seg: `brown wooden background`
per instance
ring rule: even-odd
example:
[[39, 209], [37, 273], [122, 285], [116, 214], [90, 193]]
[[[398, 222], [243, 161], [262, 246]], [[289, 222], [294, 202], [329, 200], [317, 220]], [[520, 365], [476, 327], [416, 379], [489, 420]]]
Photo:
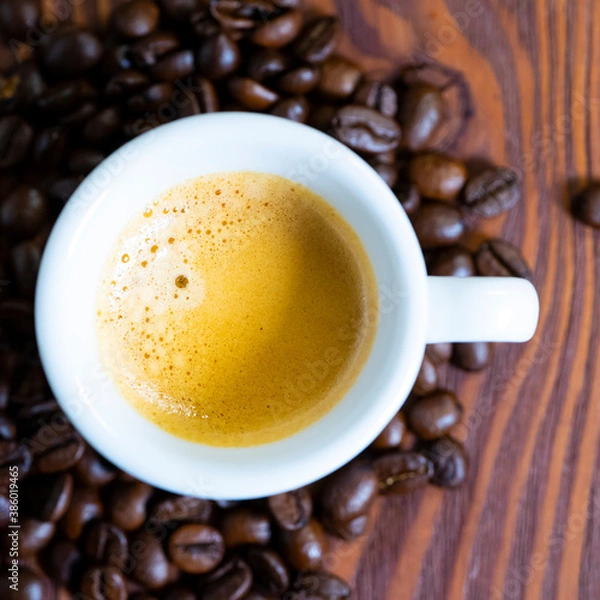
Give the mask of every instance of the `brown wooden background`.
[[[456, 151], [466, 158], [485, 157], [523, 171], [525, 201], [505, 218], [486, 224], [487, 233], [499, 233], [521, 247], [533, 267], [542, 305], [540, 327], [534, 341], [524, 346], [498, 346], [492, 367], [481, 376], [448, 372], [446, 385], [458, 390], [467, 410], [462, 432], [471, 460], [469, 478], [462, 488], [447, 493], [432, 488], [410, 496], [379, 501], [373, 512], [367, 535], [353, 544], [336, 544], [327, 565], [354, 581], [357, 600], [377, 600], [600, 599], [600, 355], [597, 351], [600, 322], [596, 313], [600, 305], [600, 235], [574, 222], [565, 209], [570, 191], [591, 177], [600, 177], [600, 1], [590, 0], [308, 0], [321, 12], [338, 12], [347, 32], [342, 51], [358, 60], [368, 71], [386, 76], [400, 64], [427, 56], [464, 72], [471, 87], [476, 112]], [[78, 22], [104, 20], [112, 0], [44, 0], [47, 10], [58, 5]]]

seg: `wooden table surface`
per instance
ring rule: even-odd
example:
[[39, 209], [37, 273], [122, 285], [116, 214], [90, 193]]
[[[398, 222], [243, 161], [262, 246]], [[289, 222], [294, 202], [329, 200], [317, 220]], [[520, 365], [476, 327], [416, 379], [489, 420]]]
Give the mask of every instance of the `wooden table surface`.
[[[485, 224], [486, 233], [499, 234], [522, 247], [534, 271], [542, 306], [539, 330], [530, 344], [497, 347], [491, 368], [481, 375], [447, 372], [445, 384], [458, 392], [466, 408], [464, 424], [458, 435], [465, 441], [471, 461], [467, 483], [452, 492], [430, 488], [410, 496], [382, 500], [374, 508], [367, 534], [354, 543], [335, 544], [326, 565], [355, 582], [356, 600], [600, 599], [600, 355], [597, 351], [600, 322], [596, 313], [600, 303], [600, 234], [574, 222], [565, 208], [571, 191], [600, 172], [600, 82], [600, 2], [592, 0], [308, 0], [320, 12], [338, 13], [346, 31], [342, 52], [357, 59], [369, 72], [384, 76], [410, 61], [436, 60], [464, 73], [473, 94], [475, 111], [467, 131], [454, 150], [463, 158], [484, 158], [513, 167], [524, 176], [524, 202], [508, 216]], [[43, 0], [47, 9], [58, 5], [80, 22], [106, 18], [112, 0]]]

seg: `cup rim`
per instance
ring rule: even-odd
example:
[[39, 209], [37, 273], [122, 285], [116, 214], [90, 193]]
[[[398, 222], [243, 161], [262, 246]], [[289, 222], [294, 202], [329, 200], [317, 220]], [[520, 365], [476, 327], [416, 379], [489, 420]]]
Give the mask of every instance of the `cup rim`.
[[[425, 263], [419, 244], [407, 216], [392, 191], [371, 166], [351, 150], [329, 136], [308, 126], [269, 115], [230, 112], [193, 116], [164, 125], [143, 134], [123, 145], [105, 160], [125, 156], [135, 148], [149, 148], [149, 139], [155, 148], [160, 147], [160, 139], [173, 135], [188, 135], [194, 128], [196, 134], [205, 126], [232, 128], [256, 127], [272, 129], [285, 139], [294, 140], [302, 139], [317, 146], [326, 143], [334, 144], [348, 163], [348, 169], [354, 169], [366, 179], [373, 192], [372, 197], [363, 201], [374, 211], [379, 206], [384, 207], [399, 235], [388, 240], [396, 254], [405, 256], [410, 252], [411, 270], [410, 296], [407, 309], [410, 315], [407, 334], [411, 341], [411, 352], [404, 352], [404, 361], [386, 381], [386, 402], [381, 398], [373, 399], [365, 413], [363, 421], [342, 437], [334, 440], [318, 456], [308, 453], [306, 457], [289, 464], [286, 470], [275, 470], [259, 478], [250, 488], [228, 486], [226, 493], [215, 489], [208, 493], [202, 489], [191, 489], [150, 465], [142, 466], [139, 460], [127, 455], [99, 430], [94, 411], [82, 411], [66, 399], [67, 390], [72, 390], [73, 375], [66, 372], [59, 346], [53, 341], [62, 334], [61, 325], [68, 316], [59, 310], [61, 293], [53, 283], [64, 261], [69, 259], [73, 241], [83, 223], [88, 219], [105, 196], [105, 190], [99, 189], [90, 195], [85, 185], [102, 168], [103, 162], [88, 175], [66, 204], [51, 233], [41, 262], [35, 300], [35, 327], [41, 361], [56, 399], [75, 427], [93, 447], [121, 469], [157, 487], [177, 493], [210, 497], [216, 499], [249, 499], [267, 496], [306, 485], [338, 469], [366, 448], [387, 424], [409, 394], [418, 372], [424, 352], [428, 306], [427, 299]], [[234, 448], [234, 452], [253, 450], [246, 448]]]

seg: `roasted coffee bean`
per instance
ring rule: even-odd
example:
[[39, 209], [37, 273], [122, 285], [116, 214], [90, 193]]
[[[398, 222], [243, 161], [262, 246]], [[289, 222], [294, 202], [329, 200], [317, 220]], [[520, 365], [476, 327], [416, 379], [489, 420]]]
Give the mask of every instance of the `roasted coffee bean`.
[[300, 571], [317, 569], [320, 567], [324, 557], [328, 551], [329, 545], [327, 538], [321, 525], [317, 520], [311, 519], [307, 525], [300, 529], [292, 531], [282, 530], [280, 534], [280, 545], [282, 553], [287, 562], [292, 568]]
[[84, 449], [84, 444], [79, 434], [66, 422], [66, 418], [62, 417], [41, 426], [31, 439], [31, 447], [35, 462], [36, 472], [43, 474], [49, 474], [64, 471], [74, 466], [82, 456]]
[[105, 156], [103, 153], [97, 150], [89, 148], [78, 148], [69, 155], [67, 159], [67, 166], [70, 172], [76, 175], [86, 175], [99, 165], [104, 160]]
[[335, 100], [348, 98], [354, 94], [362, 77], [362, 71], [355, 63], [344, 58], [336, 56], [332, 56], [322, 63], [320, 67], [321, 73], [318, 88], [319, 92], [327, 97]]
[[48, 217], [48, 205], [46, 197], [39, 189], [28, 185], [20, 185], [1, 202], [0, 209], [0, 224], [3, 232], [7, 235], [14, 237], [29, 237], [37, 233]]
[[37, 110], [44, 114], [63, 115], [65, 114], [70, 115], [96, 96], [96, 90], [92, 87], [90, 83], [82, 79], [79, 79], [70, 81], [58, 83], [51, 87], [44, 90], [37, 98], [35, 104]]
[[122, 122], [122, 112], [119, 106], [110, 106], [101, 110], [86, 122], [83, 131], [83, 136], [90, 144], [100, 144], [115, 137], [120, 130]]
[[92, 567], [83, 573], [80, 590], [83, 597], [92, 600], [127, 600], [127, 587], [125, 579], [122, 573], [117, 569], [113, 567]]
[[274, 84], [277, 89], [283, 93], [287, 94], [298, 95], [306, 94], [313, 90], [319, 82], [320, 74], [317, 68], [313, 66], [300, 66], [287, 72], [279, 77]]
[[225, 543], [222, 535], [218, 530], [208, 525], [200, 524], [188, 524], [180, 527], [171, 535], [168, 545], [169, 556], [175, 565], [186, 573], [194, 574], [207, 573], [216, 567], [222, 561], [225, 551]]
[[176, 90], [172, 83], [163, 82], [161, 83], [156, 83], [146, 88], [138, 93], [131, 96], [128, 101], [128, 106], [131, 111], [138, 113], [157, 113], [157, 117], [159, 111], [164, 111], [172, 106], [174, 95]]
[[83, 176], [72, 176], [70, 177], [65, 177], [57, 180], [48, 186], [48, 195], [50, 199], [65, 204], [83, 180]]
[[55, 475], [42, 475], [28, 478], [22, 485], [24, 499], [23, 503], [28, 513], [40, 521], [55, 522], [62, 518], [69, 506], [73, 492], [73, 476], [69, 473], [62, 473]]
[[245, 544], [267, 544], [271, 537], [271, 527], [267, 515], [244, 508], [237, 508], [225, 514], [220, 526], [226, 546], [230, 548]]
[[434, 364], [427, 355], [424, 355], [422, 363], [418, 375], [412, 390], [415, 395], [425, 395], [430, 393], [436, 389], [438, 379], [437, 370]]
[[356, 91], [354, 97], [354, 102], [376, 110], [382, 114], [389, 117], [395, 117], [397, 112], [398, 104], [397, 94], [391, 86], [380, 81], [374, 80], [368, 80], [361, 84]]
[[400, 203], [408, 215], [414, 215], [420, 207], [421, 203], [421, 199], [416, 187], [408, 182], [404, 181], [399, 181], [394, 187], [394, 192]]
[[467, 277], [475, 275], [475, 263], [472, 255], [461, 247], [453, 246], [438, 251], [428, 269], [429, 275], [440, 276]]
[[268, 504], [270, 511], [278, 526], [285, 530], [293, 531], [304, 527], [310, 519], [313, 507], [312, 498], [308, 489], [303, 488], [272, 496], [268, 498]]
[[28, 448], [25, 444], [19, 444], [15, 441], [0, 441], [0, 489], [4, 489], [8, 485], [9, 479], [9, 467], [17, 466], [20, 478], [25, 477], [31, 468], [32, 462], [31, 454]]
[[8, 41], [13, 38], [23, 41], [29, 41], [28, 37], [37, 27], [41, 16], [39, 0], [2, 0], [0, 3], [0, 29]]
[[222, 29], [227, 30], [238, 38], [261, 23], [268, 22], [275, 12], [275, 7], [270, 3], [264, 0], [248, 0], [245, 2], [222, 0], [216, 0], [210, 4], [210, 13], [215, 20], [221, 25]]
[[75, 487], [72, 496], [71, 501], [65, 514], [60, 523], [61, 528], [68, 540], [76, 540], [80, 538], [84, 528], [89, 522], [102, 516], [103, 506], [95, 488], [85, 487]]
[[372, 443], [372, 447], [379, 450], [394, 448], [399, 447], [406, 430], [406, 423], [402, 413], [397, 413], [379, 435]]
[[298, 574], [295, 579], [293, 585], [294, 590], [306, 593], [305, 599], [313, 598], [320, 600], [340, 600], [350, 597], [351, 593], [350, 587], [348, 583], [333, 574], [321, 571], [305, 571]]
[[133, 567], [130, 574], [140, 583], [144, 586], [150, 589], [158, 589], [162, 587], [169, 581], [170, 575], [170, 565], [168, 560], [158, 539], [151, 533], [147, 531], [141, 530], [132, 535], [130, 542], [130, 555]]
[[173, 32], [163, 31], [157, 31], [147, 36], [140, 39], [133, 43], [128, 53], [132, 63], [138, 68], [142, 69], [155, 66], [162, 58], [179, 49], [180, 45], [180, 40]]
[[167, 17], [176, 21], [185, 21], [198, 6], [198, 0], [160, 0], [159, 3]]
[[410, 179], [416, 185], [417, 189], [422, 196], [433, 199], [445, 201], [453, 201], [465, 184], [466, 174], [466, 168], [462, 162], [442, 154], [428, 152], [416, 156], [410, 161], [409, 168]]
[[118, 72], [107, 81], [105, 88], [105, 94], [110, 97], [117, 97], [126, 96], [147, 86], [150, 82], [149, 78], [143, 73], [139, 71], [131, 69], [127, 69]]
[[392, 188], [396, 185], [398, 177], [398, 171], [395, 165], [391, 165], [377, 162], [372, 165], [375, 170], [390, 188]]
[[221, 31], [226, 30], [232, 39], [237, 40], [241, 38], [237, 31], [222, 27], [218, 21], [211, 14], [210, 8], [206, 7], [203, 7], [192, 12], [189, 16], [189, 24], [193, 32], [199, 40], [204, 40], [220, 33]]
[[0, 103], [6, 110], [14, 109], [28, 111], [31, 109], [39, 95], [47, 88], [46, 84], [36, 64], [31, 60], [20, 65], [18, 69], [12, 75], [5, 78], [0, 78], [3, 82], [2, 89], [2, 96]]
[[185, 77], [193, 73], [195, 68], [193, 50], [181, 50], [172, 52], [159, 60], [150, 70], [150, 74], [156, 79], [162, 81], [167, 81], [171, 82]]
[[247, 563], [240, 558], [234, 556], [210, 575], [207, 579], [200, 584], [199, 591], [199, 596], [200, 600], [239, 600], [245, 598], [251, 587], [253, 579], [251, 570]]
[[305, 123], [308, 115], [309, 107], [308, 103], [304, 97], [300, 96], [296, 96], [282, 100], [281, 100], [274, 105], [270, 110], [271, 114], [291, 120], [296, 122]]
[[3, 169], [16, 166], [23, 161], [27, 154], [33, 138], [33, 129], [25, 120], [15, 115], [0, 117], [0, 169]]
[[50, 544], [44, 550], [42, 556], [42, 562], [45, 572], [55, 581], [59, 584], [72, 584], [82, 568], [82, 558], [81, 553], [77, 545], [70, 541], [61, 539], [54, 538]]
[[150, 0], [131, 0], [121, 4], [113, 11], [113, 23], [118, 33], [123, 36], [129, 38], [138, 38], [147, 35], [156, 29], [159, 21], [160, 15], [158, 6]]
[[19, 540], [19, 554], [22, 556], [29, 556], [38, 552], [47, 545], [54, 534], [55, 530], [55, 524], [50, 522], [39, 521], [30, 517], [25, 517], [20, 519]]
[[41, 57], [44, 65], [53, 75], [65, 78], [79, 76], [87, 72], [98, 64], [102, 58], [103, 50], [102, 43], [96, 35], [88, 31], [77, 29], [68, 29], [52, 35], [43, 45]]
[[426, 147], [444, 118], [444, 101], [440, 90], [435, 86], [425, 83], [419, 83], [409, 87], [402, 96], [399, 109], [399, 120], [403, 129], [403, 145], [413, 151], [421, 150]]
[[149, 519], [156, 523], [164, 523], [180, 521], [199, 523], [208, 523], [214, 514], [214, 503], [209, 500], [187, 496], [169, 495], [154, 504], [149, 512]]
[[494, 217], [513, 208], [520, 200], [521, 192], [517, 174], [512, 169], [500, 167], [486, 169], [468, 180], [461, 198], [463, 204], [473, 214], [478, 217], [487, 218]]
[[241, 103], [245, 107], [252, 110], [266, 110], [276, 102], [279, 98], [278, 94], [260, 83], [247, 78], [234, 78], [229, 81], [229, 90], [234, 99]]
[[461, 484], [464, 480], [466, 476], [467, 464], [467, 460], [464, 448], [462, 444], [450, 436], [446, 436], [435, 441], [424, 443], [421, 450], [426, 457], [433, 462], [434, 470], [432, 483], [440, 487], [455, 487]]
[[333, 120], [337, 112], [338, 108], [331, 104], [318, 104], [320, 105], [310, 107], [308, 123], [311, 126], [321, 131], [324, 131], [328, 133], [332, 133], [332, 126]]
[[396, 451], [378, 457], [373, 463], [373, 467], [379, 479], [379, 491], [383, 494], [403, 494], [426, 486], [432, 478], [434, 471], [432, 462], [421, 453], [413, 451]]
[[91, 525], [86, 534], [82, 548], [86, 556], [95, 563], [105, 566], [114, 567], [122, 571], [126, 568], [128, 555], [128, 541], [126, 536], [119, 528], [112, 524], [100, 521], [96, 521]]
[[208, 79], [196, 75], [186, 80], [186, 85], [189, 85], [189, 89], [194, 95], [198, 104], [200, 113], [209, 113], [219, 111], [219, 99], [214, 84]]
[[410, 428], [421, 438], [427, 440], [437, 439], [445, 435], [460, 421], [463, 410], [455, 395], [451, 391], [439, 390], [427, 396], [418, 399], [411, 404], [407, 412], [407, 420]]
[[491, 344], [487, 342], [472, 342], [468, 343], [460, 343], [454, 344], [453, 359], [454, 364], [467, 371], [478, 371], [483, 369], [489, 364], [491, 356]]
[[423, 204], [412, 218], [412, 223], [422, 248], [426, 249], [453, 245], [461, 240], [466, 231], [466, 227], [461, 212], [456, 208], [445, 203], [438, 203], [431, 202]]
[[147, 484], [140, 482], [116, 482], [112, 487], [110, 496], [111, 500], [109, 504], [109, 517], [113, 524], [125, 531], [133, 531], [142, 525], [146, 518], [146, 505], [153, 491], [152, 487]]
[[221, 79], [231, 74], [236, 71], [240, 63], [240, 52], [237, 43], [233, 40], [225, 33], [220, 33], [211, 37], [203, 42], [198, 49], [195, 56], [196, 64], [201, 73], [212, 80]]
[[16, 436], [16, 425], [13, 419], [3, 414], [0, 414], [0, 440], [14, 440]]
[[372, 109], [358, 105], [348, 105], [338, 110], [332, 122], [332, 126], [336, 137], [355, 151], [363, 152], [369, 154], [384, 152], [396, 148], [400, 140], [401, 133], [399, 125], [392, 119], [383, 115]]
[[311, 63], [319, 63], [324, 61], [335, 51], [341, 32], [341, 28], [338, 20], [334, 17], [320, 17], [310, 23], [305, 27], [294, 45], [293, 50], [294, 54], [301, 60]]
[[33, 141], [31, 149], [31, 159], [33, 164], [38, 168], [48, 170], [58, 167], [63, 159], [64, 153], [67, 145], [68, 137], [65, 128], [61, 127], [47, 127], [38, 131]]
[[286, 592], [290, 585], [290, 578], [288, 569], [285, 563], [279, 554], [271, 549], [253, 547], [249, 549], [246, 555], [246, 559], [252, 570], [253, 574], [253, 580], [258, 587], [266, 592], [276, 596], [281, 596]]
[[21, 297], [32, 297], [34, 292], [39, 268], [46, 237], [41, 235], [31, 240], [24, 240], [12, 247], [10, 254], [11, 269], [16, 285], [18, 292]]
[[303, 20], [302, 13], [294, 10], [290, 10], [281, 14], [272, 20], [261, 25], [254, 30], [250, 37], [250, 41], [257, 45], [269, 48], [279, 48], [284, 46], [293, 41], [298, 35], [302, 27]]
[[343, 537], [348, 537], [349, 529], [345, 526], [352, 521], [365, 515], [377, 494], [377, 477], [371, 468], [366, 463], [356, 462], [345, 467], [326, 480], [321, 495], [321, 504], [323, 523], [333, 533]]
[[475, 261], [479, 275], [498, 277], [498, 276], [515, 277], [519, 277], [532, 281], [532, 274], [528, 266], [519, 249], [507, 241], [500, 239], [493, 239], [483, 243], [479, 248], [475, 256]]
[[197, 596], [191, 589], [184, 587], [178, 585], [178, 586], [172, 588], [170, 587], [165, 591], [163, 591], [161, 596], [162, 600], [197, 600]]
[[38, 569], [31, 568], [19, 565], [19, 580], [17, 593], [9, 589], [9, 581], [8, 577], [4, 577], [0, 583], [0, 593], [6, 598], [15, 598], [15, 600], [54, 600], [57, 592], [55, 585]]
[[83, 124], [85, 122], [95, 114], [98, 110], [98, 106], [96, 102], [84, 102], [73, 112], [58, 116], [57, 121], [60, 125], [66, 125], [71, 126]]
[[277, 76], [290, 69], [292, 60], [290, 56], [278, 50], [270, 49], [264, 49], [250, 55], [245, 70], [248, 77], [256, 81], [262, 82], [267, 79]]
[[432, 362], [436, 365], [448, 362], [452, 356], [453, 348], [452, 343], [435, 343], [433, 344], [428, 344], [426, 347], [426, 355], [429, 359]]

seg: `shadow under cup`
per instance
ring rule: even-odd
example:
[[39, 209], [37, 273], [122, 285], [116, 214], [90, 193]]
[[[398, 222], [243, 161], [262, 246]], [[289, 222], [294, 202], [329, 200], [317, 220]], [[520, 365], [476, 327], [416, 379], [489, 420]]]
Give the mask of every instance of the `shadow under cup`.
[[[418, 372], [424, 350], [427, 313], [426, 274], [422, 255], [411, 225], [392, 192], [369, 165], [342, 144], [309, 127], [275, 117], [242, 113], [222, 113], [190, 117], [152, 130], [123, 146], [92, 172], [71, 197], [53, 229], [43, 257], [36, 294], [35, 319], [40, 354], [49, 382], [63, 410], [90, 444], [118, 467], [151, 484], [177, 493], [221, 499], [246, 499], [271, 495], [301, 486], [329, 474], [359, 453], [376, 437], [406, 399]], [[223, 171], [255, 171], [279, 175], [304, 184], [331, 204], [357, 232], [371, 261], [378, 286], [379, 300], [378, 328], [371, 352], [353, 387], [327, 415], [291, 437], [265, 445], [242, 448], [219, 448], [197, 444], [172, 436], [146, 420], [120, 396], [100, 360], [95, 317], [98, 284], [104, 265], [118, 236], [139, 210], [167, 189], [190, 178]]]

